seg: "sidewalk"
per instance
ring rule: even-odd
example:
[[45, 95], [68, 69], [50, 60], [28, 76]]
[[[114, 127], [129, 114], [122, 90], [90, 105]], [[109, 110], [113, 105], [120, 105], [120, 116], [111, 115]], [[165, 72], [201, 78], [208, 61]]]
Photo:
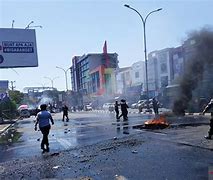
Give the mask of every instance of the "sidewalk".
[[168, 123], [170, 124], [169, 128], [164, 129], [148, 130], [146, 131], [150, 131], [155, 133], [159, 135], [164, 135], [163, 139], [167, 141], [177, 143], [181, 145], [184, 145], [208, 150], [213, 151], [213, 135], [211, 140], [208, 140], [203, 137], [208, 134], [209, 128], [210, 128], [209, 124], [210, 116], [208, 115], [199, 115], [195, 116], [187, 115], [188, 116], [180, 117], [168, 117], [166, 118]]
[[209, 125], [193, 125], [191, 126], [184, 126], [177, 128], [170, 128], [158, 131], [158, 132], [166, 134], [168, 136], [164, 139], [166, 140], [177, 143], [181, 145], [184, 145], [199, 148], [208, 150], [213, 151], [213, 136], [211, 140], [208, 140], [203, 137], [206, 135], [208, 135]]

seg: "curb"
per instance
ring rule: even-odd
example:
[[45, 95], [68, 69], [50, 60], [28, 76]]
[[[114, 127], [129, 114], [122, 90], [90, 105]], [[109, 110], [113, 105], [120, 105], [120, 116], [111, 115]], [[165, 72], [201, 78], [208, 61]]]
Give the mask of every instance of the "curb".
[[13, 125], [14, 124], [8, 124], [7, 126], [0, 130], [0, 135], [3, 133]]
[[3, 133], [12, 126], [19, 120], [17, 119], [13, 121], [16, 121], [14, 122], [9, 124], [2, 129], [0, 129], [0, 135]]
[[201, 122], [197, 122], [199, 123], [186, 123], [174, 124], [170, 124], [170, 126], [168, 127], [174, 128], [179, 127], [192, 126], [198, 126], [205, 125], [209, 125], [209, 123]]
[[201, 146], [194, 144], [192, 144], [188, 142], [177, 142], [177, 144], [183, 145], [191, 147], [195, 147], [196, 148], [208, 150], [213, 151], [213, 148], [209, 148], [207, 147]]

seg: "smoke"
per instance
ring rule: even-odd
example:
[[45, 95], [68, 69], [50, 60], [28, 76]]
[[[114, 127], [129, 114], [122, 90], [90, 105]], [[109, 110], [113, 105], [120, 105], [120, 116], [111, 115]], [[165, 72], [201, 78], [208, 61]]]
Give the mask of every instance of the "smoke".
[[191, 55], [187, 58], [185, 58], [185, 68], [184, 73], [180, 82], [180, 95], [176, 101], [174, 102], [173, 111], [176, 114], [184, 114], [186, 109], [188, 108], [189, 103], [192, 98], [193, 92], [198, 86], [203, 79], [203, 75], [206, 68], [207, 67], [213, 64], [213, 30], [209, 28], [204, 28], [199, 31], [192, 32], [188, 37], [188, 42], [189, 42], [193, 43], [188, 46], [191, 49], [186, 49], [187, 47], [185, 47], [185, 51], [185, 55]]
[[38, 102], [38, 106], [40, 106], [42, 104], [47, 104], [51, 103], [52, 104], [53, 103], [53, 99], [49, 97], [47, 96], [49, 95], [43, 94], [41, 97], [40, 101]]

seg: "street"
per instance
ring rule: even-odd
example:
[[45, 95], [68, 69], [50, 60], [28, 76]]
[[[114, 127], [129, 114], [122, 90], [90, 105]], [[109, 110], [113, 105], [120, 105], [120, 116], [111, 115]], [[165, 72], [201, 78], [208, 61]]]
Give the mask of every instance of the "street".
[[[62, 122], [62, 113], [53, 114], [53, 116], [55, 123], [51, 128], [49, 136], [49, 140], [51, 152], [57, 152], [63, 150], [65, 150], [79, 146], [82, 146], [92, 144], [116, 137], [120, 137], [137, 132], [137, 130], [133, 130], [132, 127], [133, 125], [142, 124], [144, 121], [153, 117], [153, 115], [146, 115], [130, 114], [128, 122], [122, 122], [122, 120], [117, 122], [114, 116], [114, 113], [110, 113], [106, 111], [97, 113], [93, 112], [87, 112], [69, 113], [70, 120], [66, 123]], [[20, 120], [15, 124], [16, 133], [12, 134], [17, 134], [21, 137], [15, 142], [6, 144], [8, 145], [2, 147], [0, 152], [1, 156], [0, 162], [6, 161], [19, 158], [28, 157], [41, 154], [40, 143], [41, 143], [42, 135], [40, 131], [34, 131], [34, 123], [35, 117], [31, 116], [31, 118]]]
[[133, 113], [129, 113], [128, 123], [121, 121], [117, 123], [114, 117], [114, 113], [98, 112], [78, 112], [74, 113], [70, 113], [70, 122], [64, 124], [61, 120], [61, 113], [53, 115], [56, 124], [51, 128], [50, 139], [50, 153], [42, 154], [40, 149], [41, 133], [38, 131], [34, 131], [34, 117], [27, 119], [19, 120], [14, 128], [18, 130], [14, 134], [18, 133], [20, 138], [16, 142], [5, 145], [1, 145], [0, 179], [44, 179], [48, 178], [71, 179], [79, 180], [82, 179], [107, 180], [111, 179], [122, 180], [128, 179], [132, 180], [145, 179], [163, 179], [212, 179], [211, 173], [213, 165], [212, 158], [212, 140], [207, 140], [203, 138], [204, 133], [208, 130], [208, 125], [192, 126], [181, 128], [170, 128], [162, 130], [144, 130], [134, 129], [131, 127], [141, 123], [145, 120], [153, 118], [153, 115], [148, 115]]

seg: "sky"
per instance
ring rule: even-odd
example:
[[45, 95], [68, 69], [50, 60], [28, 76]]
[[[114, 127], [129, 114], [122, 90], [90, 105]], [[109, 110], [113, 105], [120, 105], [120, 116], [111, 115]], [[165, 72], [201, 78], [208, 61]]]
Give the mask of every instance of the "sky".
[[[15, 81], [16, 89], [22, 91], [24, 87], [38, 87], [47, 86], [51, 87], [51, 79], [55, 79], [53, 82], [53, 86], [59, 90], [66, 90], [65, 78], [65, 74], [62, 69], [57, 69], [56, 66], [66, 69], [72, 66], [71, 61], [72, 57], [90, 53], [102, 53], [105, 39], [106, 40], [109, 53], [118, 53], [119, 67], [125, 67], [130, 66], [135, 62], [144, 60], [143, 31], [143, 27], [142, 22], [138, 14], [132, 10], [124, 7], [124, 4], [128, 4], [139, 11], [143, 18], [150, 12], [159, 8], [163, 8], [162, 10], [152, 14], [148, 18], [146, 24], [147, 53], [157, 50], [167, 48], [180, 46], [187, 37], [187, 34], [195, 30], [199, 30], [204, 27], [208, 26], [212, 27], [213, 23], [212, 19], [213, 15], [212, 9], [213, 5], [213, 0], [149, 0], [128, 1], [114, 0], [0, 0], [0, 28], [11, 28], [14, 19], [14, 28], [25, 28], [29, 22], [34, 21], [33, 26], [42, 26], [42, 28], [35, 28], [36, 32], [38, 59], [39, 67], [28, 68], [0, 69], [0, 80], [4, 80]], [[68, 72], [68, 89], [71, 89], [70, 75]]]

